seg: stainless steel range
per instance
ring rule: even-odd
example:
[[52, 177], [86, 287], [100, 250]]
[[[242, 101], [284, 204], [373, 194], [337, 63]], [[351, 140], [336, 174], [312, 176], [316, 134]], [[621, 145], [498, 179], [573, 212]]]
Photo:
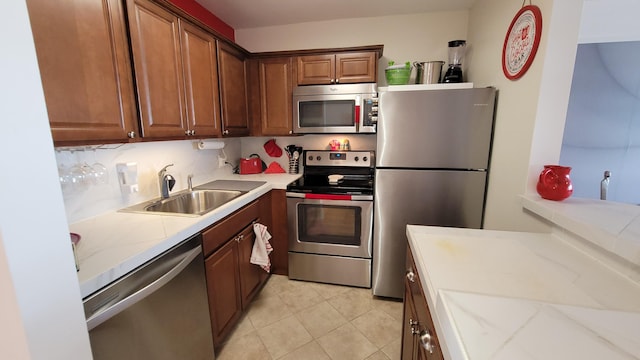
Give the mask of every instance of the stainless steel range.
[[294, 279], [371, 288], [373, 202], [375, 153], [371, 151], [341, 151], [307, 150], [304, 153], [304, 168], [303, 177], [287, 186], [287, 210], [289, 229], [289, 278]]

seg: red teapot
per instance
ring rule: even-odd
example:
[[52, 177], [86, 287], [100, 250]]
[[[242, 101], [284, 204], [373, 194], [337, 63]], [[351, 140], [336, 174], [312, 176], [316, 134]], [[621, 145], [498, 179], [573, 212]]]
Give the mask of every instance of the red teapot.
[[545, 165], [543, 170], [540, 174], [536, 189], [540, 196], [545, 199], [559, 201], [568, 198], [573, 192], [573, 188], [569, 175], [571, 167], [556, 165]]

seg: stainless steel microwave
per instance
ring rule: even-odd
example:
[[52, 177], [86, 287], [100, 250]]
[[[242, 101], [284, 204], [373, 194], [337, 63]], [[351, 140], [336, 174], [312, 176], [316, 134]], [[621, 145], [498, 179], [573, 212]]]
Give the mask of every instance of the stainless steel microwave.
[[297, 86], [293, 91], [293, 118], [294, 122], [293, 129], [294, 133], [306, 134], [311, 133], [376, 133], [378, 111], [377, 86], [372, 83], [364, 84], [345, 84], [323, 85]]

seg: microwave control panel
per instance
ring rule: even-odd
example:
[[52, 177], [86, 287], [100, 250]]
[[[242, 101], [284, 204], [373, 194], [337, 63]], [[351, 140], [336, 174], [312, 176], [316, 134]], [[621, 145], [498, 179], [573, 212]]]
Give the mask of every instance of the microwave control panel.
[[375, 132], [376, 127], [378, 119], [378, 98], [373, 97], [369, 98], [363, 98], [363, 106], [362, 113], [363, 113], [360, 132]]

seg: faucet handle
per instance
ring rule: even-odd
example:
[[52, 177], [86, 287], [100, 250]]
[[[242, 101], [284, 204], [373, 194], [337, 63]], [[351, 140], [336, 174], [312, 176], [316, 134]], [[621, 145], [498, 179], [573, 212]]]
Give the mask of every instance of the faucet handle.
[[187, 177], [188, 186], [188, 190], [191, 191], [193, 191], [193, 187], [192, 182], [193, 174], [189, 174]]
[[174, 177], [173, 176], [168, 174], [164, 176], [164, 180], [166, 183], [168, 187], [168, 190], [171, 191], [175, 185], [176, 181]]

